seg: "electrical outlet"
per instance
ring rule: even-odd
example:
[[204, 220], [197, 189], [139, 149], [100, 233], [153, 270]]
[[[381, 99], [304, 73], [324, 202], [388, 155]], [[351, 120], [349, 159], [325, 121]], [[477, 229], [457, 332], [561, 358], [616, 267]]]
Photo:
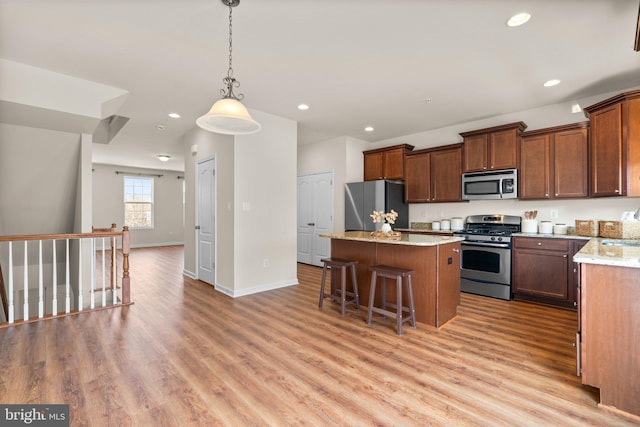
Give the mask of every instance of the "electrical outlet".
[[243, 202], [242, 205], [242, 211], [249, 211], [251, 210], [251, 206], [250, 202]]
[[557, 219], [558, 217], [558, 210], [556, 210], [552, 209], [551, 211], [550, 209], [550, 218], [553, 219]]
[[269, 260], [268, 258], [264, 258], [263, 261], [263, 266], [264, 268], [268, 268], [269, 266]]

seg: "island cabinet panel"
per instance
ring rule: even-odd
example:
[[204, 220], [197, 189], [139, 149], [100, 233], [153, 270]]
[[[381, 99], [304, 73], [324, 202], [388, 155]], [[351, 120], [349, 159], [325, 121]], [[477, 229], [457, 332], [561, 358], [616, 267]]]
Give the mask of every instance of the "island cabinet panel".
[[640, 90], [623, 93], [588, 107], [584, 108], [585, 115], [590, 118], [590, 170], [591, 174], [590, 183], [590, 197], [622, 196], [640, 196]]
[[579, 240], [556, 238], [515, 237], [513, 242], [512, 263], [512, 289], [515, 300], [529, 301], [564, 308], [575, 308], [577, 304], [577, 265], [571, 261], [574, 255], [586, 244], [586, 240]]
[[522, 133], [520, 142], [519, 185], [520, 183], [519, 199], [526, 199], [584, 198], [588, 197], [588, 122], [574, 124]]
[[405, 154], [413, 149], [413, 146], [405, 144], [378, 149], [370, 150], [363, 152], [364, 158], [364, 181], [373, 180], [385, 179], [392, 180], [404, 180], [405, 176], [404, 167], [404, 158]]
[[600, 404], [640, 416], [640, 329], [640, 275], [637, 268], [592, 264], [581, 264], [581, 278], [580, 330], [579, 328], [582, 383], [600, 389]]
[[[359, 261], [356, 269], [361, 305], [366, 306], [368, 302], [371, 279], [371, 274], [368, 269], [372, 265], [380, 264], [416, 270], [413, 279], [413, 288], [416, 317], [418, 322], [436, 327], [440, 327], [456, 316], [460, 297], [459, 269], [460, 265], [460, 242], [454, 242], [429, 246], [419, 246], [374, 242], [354, 241], [338, 239], [331, 239], [331, 249], [333, 257], [352, 259]], [[395, 302], [395, 292], [391, 291], [386, 293], [390, 301]], [[376, 298], [381, 294], [377, 293]]]
[[517, 122], [504, 125], [461, 133], [464, 145], [463, 156], [463, 172], [478, 172], [490, 170], [512, 169], [517, 167], [519, 146], [518, 141], [520, 135], [527, 125], [522, 122]]

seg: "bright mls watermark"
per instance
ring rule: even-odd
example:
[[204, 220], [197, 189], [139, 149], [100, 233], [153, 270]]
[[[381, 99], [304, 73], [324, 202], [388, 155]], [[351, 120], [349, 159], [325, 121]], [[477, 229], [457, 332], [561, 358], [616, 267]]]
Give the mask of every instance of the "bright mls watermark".
[[0, 404], [0, 426], [4, 427], [19, 426], [59, 427], [69, 427], [69, 404], [35, 405], [8, 405]]

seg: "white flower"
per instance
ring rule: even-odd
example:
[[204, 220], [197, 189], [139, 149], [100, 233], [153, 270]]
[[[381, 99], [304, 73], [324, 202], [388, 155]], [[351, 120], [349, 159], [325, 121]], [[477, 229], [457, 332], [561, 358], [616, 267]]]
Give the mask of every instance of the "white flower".
[[390, 224], [394, 224], [398, 216], [398, 213], [394, 210], [393, 209], [388, 213], [383, 212], [385, 211], [373, 211], [373, 212], [370, 216], [372, 219], [374, 223], [385, 222], [389, 223]]

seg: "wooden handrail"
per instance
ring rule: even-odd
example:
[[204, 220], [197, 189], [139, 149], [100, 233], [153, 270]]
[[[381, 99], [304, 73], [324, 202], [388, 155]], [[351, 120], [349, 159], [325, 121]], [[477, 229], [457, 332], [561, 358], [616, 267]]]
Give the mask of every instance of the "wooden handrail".
[[[53, 240], [72, 239], [81, 238], [104, 237], [113, 237], [122, 236], [124, 232], [107, 232], [99, 231], [101, 232], [87, 233], [54, 234], [26, 235], [20, 235], [0, 236], [0, 242], [7, 241], [22, 241], [45, 240]], [[128, 231], [128, 227], [125, 227]]]

